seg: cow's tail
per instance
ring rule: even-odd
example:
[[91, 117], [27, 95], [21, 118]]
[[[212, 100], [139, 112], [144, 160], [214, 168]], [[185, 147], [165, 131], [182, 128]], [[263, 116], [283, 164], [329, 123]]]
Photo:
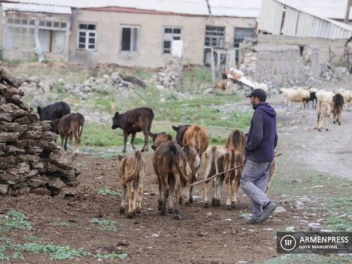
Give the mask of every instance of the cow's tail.
[[150, 121], [147, 127], [148, 134], [151, 134], [151, 130], [152, 122], [154, 117], [154, 113], [152, 109], [150, 112]]
[[80, 114], [79, 125], [79, 129], [78, 134], [80, 139], [83, 132], [83, 128], [85, 120], [84, 116]]

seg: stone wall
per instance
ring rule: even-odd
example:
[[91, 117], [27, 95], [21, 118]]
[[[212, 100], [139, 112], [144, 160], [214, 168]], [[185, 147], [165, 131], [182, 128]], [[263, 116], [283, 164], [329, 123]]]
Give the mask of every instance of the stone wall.
[[268, 45], [253, 45], [253, 43], [243, 43], [241, 46], [241, 58], [240, 69], [246, 77], [256, 82], [271, 82], [277, 85], [292, 85], [295, 83], [303, 83], [308, 81], [312, 81], [319, 78], [322, 72], [322, 67], [320, 61], [320, 52], [318, 47], [308, 45], [303, 48], [295, 45], [270, 46]]
[[24, 93], [19, 88], [21, 84], [17, 79], [10, 75], [0, 68], [0, 194], [5, 195], [14, 195], [25, 194], [30, 192], [45, 195], [57, 195], [62, 191], [65, 186], [74, 187], [79, 183], [77, 178], [79, 171], [72, 166], [73, 154], [59, 149], [56, 144], [57, 135], [50, 131], [51, 129], [49, 122], [39, 121], [37, 113], [32, 113], [32, 109], [22, 100]]

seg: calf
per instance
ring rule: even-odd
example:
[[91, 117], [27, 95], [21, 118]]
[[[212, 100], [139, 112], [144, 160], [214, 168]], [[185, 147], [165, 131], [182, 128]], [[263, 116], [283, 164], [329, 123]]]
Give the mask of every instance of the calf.
[[[197, 125], [193, 125], [189, 127], [188, 127], [184, 134], [182, 142], [182, 146], [187, 146], [194, 147], [199, 155], [199, 157], [201, 157], [203, 153], [207, 148], [209, 144], [209, 136], [205, 128], [202, 127]], [[197, 180], [198, 176], [198, 170], [194, 170], [192, 176], [191, 183], [195, 182]], [[193, 197], [192, 193], [193, 187], [190, 188], [189, 202], [193, 204]]]
[[180, 202], [182, 186], [186, 186], [187, 182], [189, 182], [191, 177], [191, 171], [180, 146], [176, 143], [175, 139], [161, 144], [155, 151], [152, 160], [154, 170], [157, 177], [159, 192], [158, 208], [161, 215], [166, 215], [166, 205], [170, 195], [169, 205], [169, 209], [172, 209], [174, 214], [175, 219], [180, 219], [179, 201]]
[[127, 137], [128, 139], [129, 134], [132, 134], [131, 143], [133, 151], [135, 148], [134, 144], [136, 133], [142, 131], [144, 135], [144, 143], [141, 152], [148, 151], [148, 144], [149, 136], [154, 116], [153, 110], [147, 107], [143, 107], [127, 111], [120, 115], [117, 111], [112, 119], [112, 129], [120, 128], [123, 130], [124, 142], [123, 153], [127, 152], [126, 151]]
[[157, 147], [161, 145], [161, 144], [166, 142], [172, 140], [172, 136], [171, 135], [166, 133], [167, 132], [161, 132], [159, 133], [150, 133], [150, 135], [152, 138], [153, 145], [151, 147], [154, 151], [158, 148]]
[[185, 124], [187, 125], [173, 126], [172, 127], [175, 132], [176, 130], [176, 141], [182, 148], [183, 144], [183, 138], [186, 131], [191, 125], [189, 125]]
[[236, 129], [237, 130], [232, 131], [227, 138], [225, 145], [226, 148], [233, 148], [239, 151], [244, 155], [245, 154], [246, 136], [244, 132], [240, 130]]
[[132, 218], [137, 215], [141, 212], [143, 193], [143, 183], [146, 176], [146, 163], [145, 159], [142, 155], [141, 151], [137, 151], [134, 153], [128, 153], [125, 157], [117, 156], [120, 161], [120, 165], [118, 170], [121, 182], [122, 195], [121, 200], [120, 213], [123, 214], [125, 213], [126, 199], [126, 195], [128, 192], [128, 212], [127, 217]]
[[[209, 194], [210, 188], [209, 184], [211, 184], [213, 191], [212, 206], [220, 206], [221, 190], [224, 180], [226, 185], [226, 208], [228, 209], [233, 208], [237, 202], [237, 193], [239, 186], [242, 173], [242, 167], [244, 159], [242, 153], [234, 148], [228, 149], [221, 146], [209, 146], [202, 156], [201, 165], [201, 171], [206, 179], [216, 174], [223, 173], [214, 178], [210, 180], [205, 182], [204, 189], [205, 192], [204, 197], [204, 206], [207, 207], [209, 206]], [[238, 168], [225, 173], [224, 172], [236, 167]]]
[[335, 125], [336, 121], [340, 126], [341, 124], [341, 116], [344, 103], [344, 97], [340, 94], [338, 93], [333, 96], [333, 104], [332, 108], [333, 118], [333, 122]]
[[68, 104], [64, 102], [58, 102], [54, 103], [44, 107], [37, 107], [37, 111], [39, 115], [40, 121], [47, 120], [52, 120], [59, 119], [65, 115], [70, 113], [72, 111], [71, 110]]
[[[74, 135], [75, 139], [75, 143], [76, 147], [75, 152], [79, 154], [79, 149], [80, 145], [81, 137], [83, 130], [85, 119], [83, 115], [79, 113], [73, 113], [63, 116], [61, 119], [52, 121], [52, 128], [53, 132], [55, 132], [55, 128], [61, 139], [61, 147], [67, 150], [67, 141], [69, 138], [69, 143], [71, 146], [72, 142], [72, 138]], [[56, 123], [58, 122], [57, 127], [56, 129]]]

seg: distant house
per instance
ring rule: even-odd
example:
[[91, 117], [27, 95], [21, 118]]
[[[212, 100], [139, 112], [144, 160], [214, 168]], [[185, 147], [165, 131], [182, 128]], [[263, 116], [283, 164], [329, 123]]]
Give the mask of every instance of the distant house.
[[[0, 29], [0, 42], [1, 56], [6, 59], [36, 59], [61, 60], [88, 64], [103, 63], [114, 63], [124, 66], [163, 67], [172, 54], [181, 54], [183, 64], [209, 64], [211, 60], [222, 61], [224, 54], [231, 50], [233, 67], [239, 59], [239, 45], [246, 38], [252, 39], [256, 38], [258, 30], [265, 33], [289, 36], [289, 32], [306, 32], [319, 22], [318, 32], [325, 34], [310, 36], [321, 38], [332, 35], [348, 38], [349, 34], [341, 34], [341, 32], [350, 32], [349, 27], [333, 20], [343, 21], [346, 8], [346, 0], [320, 0], [318, 5], [315, 0], [248, 0], [244, 1], [230, 0], [89, 0], [83, 1], [71, 0], [0, 0], [0, 18], [2, 22]], [[303, 21], [303, 16], [309, 18]]]
[[3, 27], [0, 31], [2, 57], [8, 59], [28, 59], [42, 56], [49, 60], [61, 60], [88, 64], [103, 63], [114, 63], [124, 66], [163, 67], [174, 51], [182, 55], [183, 64], [201, 64], [208, 63], [210, 49], [239, 50], [239, 43], [245, 38], [254, 38], [256, 31], [256, 19], [259, 13], [260, 0], [251, 0], [244, 4], [238, 5], [230, 1], [210, 0], [157, 1], [109, 0], [73, 1], [31, 0], [33, 1], [2, 2], [0, 18], [3, 22]]

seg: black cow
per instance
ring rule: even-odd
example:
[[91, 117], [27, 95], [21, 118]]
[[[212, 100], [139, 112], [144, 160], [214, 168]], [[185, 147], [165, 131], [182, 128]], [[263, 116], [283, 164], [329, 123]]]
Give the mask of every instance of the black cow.
[[64, 102], [58, 102], [54, 103], [44, 107], [39, 107], [38, 105], [37, 111], [39, 115], [40, 119], [40, 121], [47, 120], [52, 120], [59, 119], [63, 116], [70, 113], [72, 111], [71, 110], [68, 104]]
[[111, 129], [121, 128], [123, 131], [124, 139], [124, 143], [123, 152], [126, 153], [126, 145], [129, 134], [132, 134], [131, 143], [133, 151], [135, 149], [134, 142], [136, 133], [142, 131], [144, 135], [145, 140], [144, 145], [141, 152], [148, 151], [148, 145], [149, 135], [151, 132], [151, 127], [154, 116], [153, 109], [146, 107], [142, 107], [127, 111], [120, 115], [117, 111], [112, 119], [113, 124]]
[[186, 131], [191, 125], [185, 124], [187, 125], [174, 126], [172, 125], [173, 130], [176, 131], [176, 141], [182, 148], [183, 146], [183, 138]]

